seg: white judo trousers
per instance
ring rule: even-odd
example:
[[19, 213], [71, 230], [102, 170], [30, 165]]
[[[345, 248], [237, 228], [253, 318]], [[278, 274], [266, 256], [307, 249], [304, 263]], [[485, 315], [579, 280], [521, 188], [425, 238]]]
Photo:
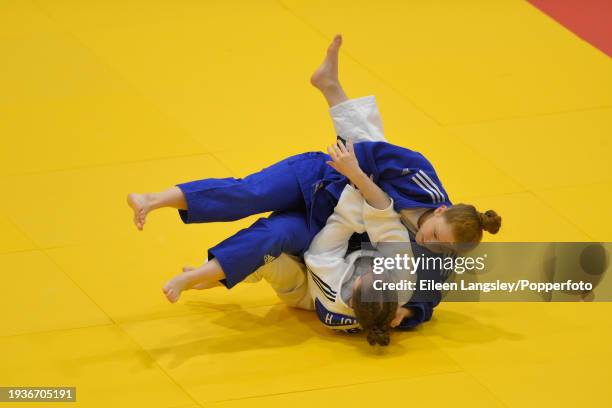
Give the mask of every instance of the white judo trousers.
[[[282, 253], [278, 258], [271, 259], [246, 278], [243, 282], [252, 283], [258, 282], [263, 279], [268, 282], [282, 301], [289, 306], [307, 310], [314, 310], [314, 303], [309, 291], [308, 284], [307, 269], [304, 263], [297, 257]], [[367, 141], [385, 141], [381, 117], [375, 97], [371, 95], [345, 101], [330, 108], [329, 110], [337, 136], [347, 141], [351, 140], [355, 143]]]

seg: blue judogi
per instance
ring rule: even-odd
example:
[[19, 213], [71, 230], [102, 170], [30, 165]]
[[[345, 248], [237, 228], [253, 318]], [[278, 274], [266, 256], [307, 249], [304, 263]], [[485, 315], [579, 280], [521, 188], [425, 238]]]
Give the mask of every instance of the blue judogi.
[[[184, 223], [232, 221], [255, 214], [272, 211], [272, 216], [263, 218], [212, 248], [208, 249], [208, 258], [218, 260], [226, 275], [225, 286], [231, 288], [268, 261], [284, 253], [301, 256], [317, 233], [322, 229], [333, 210], [348, 180], [342, 175], [325, 163], [331, 158], [322, 152], [309, 152], [290, 157], [245, 178], [206, 179], [178, 184], [185, 196], [188, 210], [178, 210]], [[354, 150], [360, 166], [364, 173], [373, 176], [374, 180], [394, 201], [396, 211], [406, 208], [436, 208], [442, 205], [452, 205], [430, 162], [420, 153], [383, 142], [362, 142], [354, 145]]]

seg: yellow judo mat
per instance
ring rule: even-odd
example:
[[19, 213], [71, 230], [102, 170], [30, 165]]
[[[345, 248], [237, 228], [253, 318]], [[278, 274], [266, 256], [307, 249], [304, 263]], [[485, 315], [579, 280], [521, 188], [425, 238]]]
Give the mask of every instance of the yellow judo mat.
[[[168, 304], [160, 288], [184, 266], [202, 263], [208, 248], [255, 220], [184, 226], [173, 209], [152, 213], [143, 232], [137, 231], [124, 198], [128, 192], [157, 191], [181, 182], [208, 177], [243, 176], [289, 155], [324, 148], [336, 139], [325, 101], [308, 81], [335, 32], [345, 36], [340, 58], [340, 77], [350, 97], [376, 94], [389, 141], [422, 152], [432, 161], [452, 200], [497, 210], [505, 221], [499, 234], [486, 239], [498, 241], [612, 241], [609, 203], [612, 199], [612, 60], [524, 1], [364, 1], [360, 0], [154, 1], [3, 0], [0, 4], [0, 265], [4, 290], [0, 302], [0, 386], [76, 386], [78, 407], [148, 407], [171, 408], [279, 406], [468, 406], [472, 407], [607, 406], [612, 378], [612, 305], [604, 303], [441, 303], [432, 320], [414, 331], [393, 334], [391, 347], [375, 353], [361, 336], [334, 333], [321, 326], [314, 313], [285, 308], [265, 283], [184, 293], [178, 304]], [[18, 406], [53, 406], [61, 403], [14, 403]]]

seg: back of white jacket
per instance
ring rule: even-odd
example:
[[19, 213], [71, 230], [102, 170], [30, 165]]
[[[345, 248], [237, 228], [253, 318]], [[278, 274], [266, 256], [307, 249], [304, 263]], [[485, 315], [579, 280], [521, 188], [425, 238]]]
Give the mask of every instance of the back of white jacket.
[[[309, 288], [317, 314], [322, 323], [331, 328], [350, 331], [360, 328], [352, 308], [346, 304], [340, 295], [343, 282], [353, 277], [355, 260], [364, 255], [375, 256], [383, 256], [378, 252], [358, 250], [345, 257], [349, 239], [353, 233], [367, 232], [373, 246], [380, 242], [407, 242], [403, 253], [412, 256], [409, 234], [393, 207], [393, 200], [387, 208], [380, 210], [369, 205], [363, 198], [360, 192], [348, 184], [343, 191], [333, 213], [328, 219], [324, 228], [316, 235], [304, 257], [308, 270]], [[403, 290], [399, 305], [407, 302], [411, 294]], [[404, 278], [408, 280], [416, 280], [416, 276], [408, 274]]]

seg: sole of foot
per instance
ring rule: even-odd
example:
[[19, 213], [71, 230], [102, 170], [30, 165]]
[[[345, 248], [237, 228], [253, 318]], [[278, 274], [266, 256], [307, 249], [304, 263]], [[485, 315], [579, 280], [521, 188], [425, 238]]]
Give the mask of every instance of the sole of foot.
[[129, 206], [133, 209], [134, 215], [133, 220], [138, 230], [143, 230], [144, 225], [146, 221], [146, 216], [149, 210], [145, 196], [142, 194], [130, 193], [127, 197], [127, 202]]

